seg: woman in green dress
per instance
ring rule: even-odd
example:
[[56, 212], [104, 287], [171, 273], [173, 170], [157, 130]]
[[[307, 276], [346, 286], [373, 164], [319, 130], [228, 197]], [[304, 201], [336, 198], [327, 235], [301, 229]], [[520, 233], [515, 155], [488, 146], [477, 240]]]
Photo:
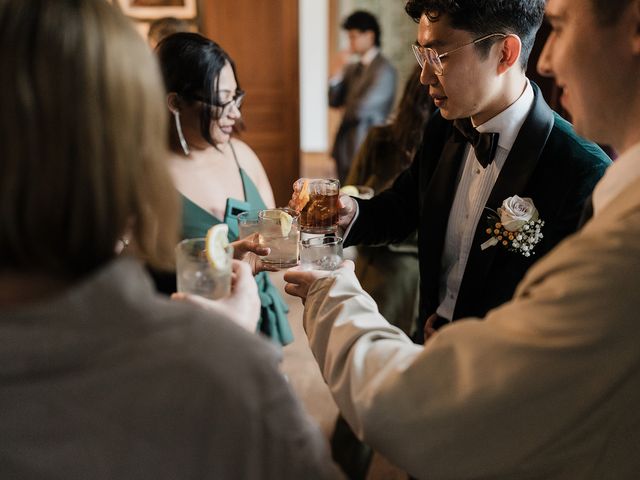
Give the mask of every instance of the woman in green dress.
[[[167, 91], [167, 105], [171, 114], [170, 145], [172, 153], [169, 165], [175, 184], [181, 195], [183, 207], [183, 238], [203, 237], [211, 226], [223, 222], [229, 226], [229, 241], [238, 241], [238, 230], [235, 215], [239, 210], [273, 208], [275, 203], [267, 176], [258, 158], [248, 145], [233, 136], [234, 131], [240, 127], [241, 117], [240, 109], [244, 96], [237, 79], [233, 60], [218, 44], [200, 35], [192, 33], [178, 33], [165, 38], [156, 49]], [[254, 271], [262, 306], [258, 330], [282, 346], [294, 340], [286, 316], [288, 308], [257, 258], [253, 256]]]

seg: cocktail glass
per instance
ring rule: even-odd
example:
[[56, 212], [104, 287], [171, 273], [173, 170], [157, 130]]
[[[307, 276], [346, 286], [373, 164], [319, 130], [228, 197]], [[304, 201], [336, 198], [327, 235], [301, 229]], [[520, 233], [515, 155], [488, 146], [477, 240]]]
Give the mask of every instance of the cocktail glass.
[[293, 186], [298, 203], [301, 206], [300, 211], [300, 228], [303, 232], [310, 233], [334, 233], [337, 231], [338, 219], [338, 201], [340, 186], [339, 180], [333, 179], [313, 179], [301, 178], [296, 181]]
[[259, 214], [260, 210], [248, 210], [250, 211], [243, 212], [237, 215], [238, 226], [239, 230], [239, 238], [244, 239], [252, 235], [253, 235], [259, 231]]
[[299, 242], [300, 236], [299, 223], [299, 214], [294, 210], [287, 208], [277, 208], [273, 209], [263, 210], [259, 212], [259, 245], [271, 248], [269, 255], [261, 257], [262, 263], [274, 266], [278, 268], [288, 268], [299, 264]]
[[210, 263], [205, 252], [205, 238], [200, 238], [182, 240], [176, 247], [176, 268], [177, 288], [178, 292], [193, 294], [214, 300], [229, 296], [231, 288], [231, 269], [233, 254], [233, 246], [228, 246], [225, 250], [225, 255], [221, 265], [215, 266]]
[[301, 267], [316, 270], [335, 270], [340, 266], [343, 260], [343, 253], [342, 238], [334, 235], [321, 236], [309, 238], [301, 242]]

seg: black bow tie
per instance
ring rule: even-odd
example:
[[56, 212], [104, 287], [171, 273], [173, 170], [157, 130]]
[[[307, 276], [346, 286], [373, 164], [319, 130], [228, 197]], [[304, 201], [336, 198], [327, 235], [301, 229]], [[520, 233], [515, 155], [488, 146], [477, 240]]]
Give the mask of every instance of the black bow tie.
[[479, 133], [473, 126], [469, 118], [464, 118], [454, 120], [455, 134], [458, 141], [467, 141], [473, 146], [476, 157], [481, 165], [485, 168], [493, 161], [497, 150], [498, 144], [499, 133], [493, 132]]

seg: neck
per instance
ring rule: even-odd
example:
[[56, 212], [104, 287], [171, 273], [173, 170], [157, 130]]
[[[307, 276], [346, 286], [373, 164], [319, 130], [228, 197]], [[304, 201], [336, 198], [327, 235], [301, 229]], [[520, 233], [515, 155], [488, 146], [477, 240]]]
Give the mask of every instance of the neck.
[[[637, 125], [640, 118], [640, 95], [631, 94], [626, 97], [626, 104], [617, 109], [617, 115], [609, 120], [611, 138], [607, 141], [620, 154], [621, 154], [640, 143], [640, 130]], [[602, 143], [607, 143], [604, 139]]]
[[640, 143], [640, 131], [631, 132], [618, 142], [614, 143], [612, 146], [618, 154], [622, 154], [628, 150], [629, 150]]
[[470, 117], [474, 126], [481, 125], [505, 110], [518, 100], [524, 91], [527, 85], [527, 80], [523, 73], [510, 77], [505, 77], [503, 82], [499, 86], [497, 90], [498, 92], [494, 100], [482, 111]]
[[219, 152], [224, 152], [227, 148], [228, 142], [216, 145], [215, 147], [205, 141], [203, 143], [193, 144], [189, 143], [190, 154], [187, 157], [180, 146], [176, 147], [172, 146], [171, 150], [174, 157], [184, 161], [196, 160], [203, 157], [206, 157], [212, 153]]
[[[185, 135], [188, 146], [190, 152], [205, 150], [212, 146], [201, 136], [191, 135], [185, 132]], [[177, 134], [174, 128], [170, 130], [169, 141], [170, 150], [175, 154], [186, 158]]]
[[22, 273], [6, 272], [0, 274], [0, 307], [13, 307], [31, 303], [56, 294], [67, 288], [72, 283], [67, 279], [46, 274], [30, 273]]

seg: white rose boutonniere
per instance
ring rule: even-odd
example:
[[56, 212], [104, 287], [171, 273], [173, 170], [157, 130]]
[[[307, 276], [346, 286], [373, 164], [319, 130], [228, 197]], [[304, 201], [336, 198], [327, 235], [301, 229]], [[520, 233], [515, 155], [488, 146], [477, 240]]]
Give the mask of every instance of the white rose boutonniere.
[[498, 208], [497, 212], [500, 218], [502, 224], [506, 230], [512, 232], [520, 230], [527, 222], [538, 220], [538, 212], [534, 205], [533, 201], [529, 198], [521, 198], [516, 195], [504, 200], [501, 208]]
[[504, 200], [501, 207], [495, 211], [488, 209], [490, 213], [487, 218], [488, 224], [486, 232], [491, 238], [481, 245], [482, 250], [499, 244], [511, 251], [518, 252], [528, 258], [535, 253], [534, 248], [543, 238], [542, 228], [545, 222], [539, 218], [538, 212], [531, 198], [522, 198], [515, 195]]

